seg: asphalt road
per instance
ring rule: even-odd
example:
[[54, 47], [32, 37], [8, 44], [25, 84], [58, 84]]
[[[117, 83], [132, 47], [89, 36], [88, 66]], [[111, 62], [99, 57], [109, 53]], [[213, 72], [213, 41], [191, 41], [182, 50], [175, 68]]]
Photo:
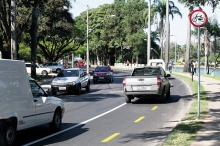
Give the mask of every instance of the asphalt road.
[[190, 106], [192, 99], [192, 95], [191, 90], [184, 81], [176, 78], [170, 77], [170, 80], [173, 86], [171, 92], [171, 98], [164, 103], [158, 103], [158, 101], [153, 98], [145, 99], [134, 99], [131, 104], [126, 104], [125, 102], [122, 85], [122, 78], [130, 74], [130, 71], [126, 71], [114, 70], [114, 79], [113, 83], [105, 83], [91, 84], [91, 90], [88, 94], [84, 89], [80, 95], [75, 95], [61, 94], [57, 96], [64, 100], [66, 110], [63, 119], [62, 129], [57, 133], [53, 133], [50, 129], [48, 124], [25, 130], [18, 132], [18, 138], [17, 146], [24, 145], [45, 146], [43, 145], [58, 146], [113, 146], [111, 145], [119, 146], [123, 145], [124, 146], [152, 146], [161, 145], [165, 140], [172, 129], [180, 120], [184, 115]]

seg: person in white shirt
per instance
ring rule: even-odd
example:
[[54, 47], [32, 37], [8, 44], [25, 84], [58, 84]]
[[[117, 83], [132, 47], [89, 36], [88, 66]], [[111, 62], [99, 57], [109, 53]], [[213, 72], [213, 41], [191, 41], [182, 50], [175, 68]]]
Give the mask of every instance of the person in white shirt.
[[194, 69], [194, 73], [196, 73], [196, 71], [198, 64], [196, 60], [195, 62], [193, 62]]

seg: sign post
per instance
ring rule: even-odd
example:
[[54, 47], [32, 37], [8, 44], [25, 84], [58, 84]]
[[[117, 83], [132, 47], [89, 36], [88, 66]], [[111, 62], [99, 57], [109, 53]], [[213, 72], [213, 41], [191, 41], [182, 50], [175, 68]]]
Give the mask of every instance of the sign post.
[[207, 23], [208, 19], [207, 14], [202, 10], [195, 10], [191, 12], [190, 17], [190, 21], [192, 25], [198, 28], [198, 113], [197, 117], [201, 116], [200, 115], [200, 27], [202, 27]]

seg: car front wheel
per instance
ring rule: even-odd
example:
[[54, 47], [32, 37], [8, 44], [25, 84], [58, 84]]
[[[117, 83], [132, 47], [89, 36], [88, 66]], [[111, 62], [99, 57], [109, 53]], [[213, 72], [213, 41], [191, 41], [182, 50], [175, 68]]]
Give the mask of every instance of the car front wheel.
[[0, 136], [0, 145], [3, 146], [13, 146], [15, 145], [16, 133], [16, 129], [14, 125], [12, 124], [14, 123], [9, 122], [7, 123], [6, 124], [2, 134]]
[[51, 129], [55, 131], [56, 131], [60, 130], [62, 121], [61, 113], [60, 110], [56, 110], [54, 114], [52, 122], [49, 124]]
[[90, 90], [90, 82], [88, 82], [86, 87], [86, 91], [89, 92]]

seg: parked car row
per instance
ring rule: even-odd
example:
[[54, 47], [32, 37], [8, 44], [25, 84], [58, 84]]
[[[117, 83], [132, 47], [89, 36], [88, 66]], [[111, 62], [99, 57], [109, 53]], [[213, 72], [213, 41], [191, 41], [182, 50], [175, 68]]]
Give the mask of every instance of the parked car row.
[[[52, 69], [40, 66], [37, 62], [36, 64], [36, 74], [39, 74], [44, 76], [50, 74], [48, 73], [52, 73]], [[27, 72], [29, 74], [31, 74], [31, 63], [25, 63]]]
[[[71, 63], [68, 63], [68, 67], [65, 66], [67, 65], [56, 62], [48, 62], [46, 63], [40, 64], [36, 63], [36, 73], [40, 75], [40, 74], [43, 75], [47, 75], [52, 72], [57, 73], [58, 73], [62, 70], [66, 68], [71, 68], [72, 68], [72, 67]], [[85, 65], [87, 64], [82, 61], [74, 61], [74, 67], [80, 67], [87, 66]], [[24, 63], [26, 64], [26, 68], [29, 75], [31, 72], [31, 63]]]

